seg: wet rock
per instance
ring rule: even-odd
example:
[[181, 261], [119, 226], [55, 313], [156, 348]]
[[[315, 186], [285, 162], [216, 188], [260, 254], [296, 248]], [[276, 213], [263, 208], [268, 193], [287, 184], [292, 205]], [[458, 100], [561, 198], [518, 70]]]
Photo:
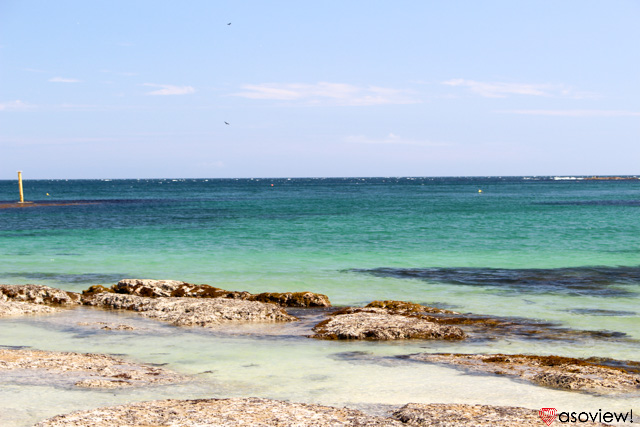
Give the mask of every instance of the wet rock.
[[434, 314], [434, 313], [441, 314], [452, 314], [457, 315], [457, 312], [433, 307], [426, 306], [410, 302], [387, 300], [385, 301], [374, 301], [365, 306], [368, 308], [381, 308], [396, 314], [425, 314], [429, 313]]
[[[401, 421], [408, 426], [461, 427], [536, 427], [545, 426], [540, 417], [538, 411], [519, 407], [455, 404], [427, 404], [409, 403], [393, 413], [393, 417]], [[604, 426], [609, 424], [593, 423], [585, 423], [585, 425], [596, 426]]]
[[184, 381], [186, 377], [158, 367], [134, 363], [118, 358], [101, 354], [86, 354], [66, 352], [54, 352], [22, 349], [18, 350], [0, 349], [0, 377], [3, 372], [21, 370], [32, 370], [36, 373], [45, 372], [59, 378], [60, 383], [71, 383], [78, 387], [118, 388], [122, 387], [143, 386], [154, 384], [164, 384]]
[[250, 294], [247, 292], [242, 292], [228, 291], [207, 285], [196, 285], [185, 282], [172, 280], [129, 279], [125, 279], [112, 286], [111, 291], [116, 293], [134, 295], [146, 297], [182, 297], [205, 298], [217, 298], [246, 299]]
[[433, 321], [430, 317], [415, 312], [416, 307], [406, 306], [400, 309], [401, 304], [385, 304], [390, 307], [383, 308], [375, 306], [361, 308], [349, 307], [332, 313], [329, 318], [316, 325], [312, 330], [316, 333], [311, 338], [326, 339], [356, 339], [379, 340], [417, 339], [461, 340], [465, 338], [465, 334], [458, 326], [443, 325]]
[[100, 293], [85, 302], [90, 305], [114, 309], [123, 309], [135, 311], [148, 318], [165, 321], [178, 326], [200, 326], [207, 327], [230, 322], [284, 322], [298, 320], [293, 316], [289, 315], [280, 307], [255, 301], [251, 301], [215, 298], [211, 299], [177, 298], [154, 298], [123, 294], [107, 293]]
[[26, 285], [0, 285], [0, 294], [6, 295], [7, 300], [27, 302], [38, 304], [69, 305], [77, 305], [81, 304], [81, 298], [80, 294], [74, 292], [70, 292], [42, 285], [37, 285], [30, 284]]
[[75, 412], [54, 417], [36, 424], [37, 427], [78, 426], [109, 427], [116, 425], [139, 426], [178, 426], [191, 427], [208, 425], [223, 426], [300, 426], [403, 426], [402, 422], [388, 418], [367, 415], [360, 411], [350, 409], [256, 398], [233, 398], [224, 399], [172, 400], [154, 401]]
[[425, 362], [451, 365], [470, 372], [495, 374], [525, 380], [538, 385], [550, 388], [566, 390], [574, 390], [599, 394], [609, 394], [633, 392], [640, 392], [640, 362], [595, 358], [583, 359], [555, 356], [488, 354], [470, 354], [422, 353], [406, 356], [408, 359]]
[[101, 285], [94, 285], [92, 286], [91, 286], [87, 289], [82, 291], [82, 298], [84, 299], [93, 295], [105, 292], [114, 292], [114, 290]]
[[82, 292], [88, 297], [101, 292], [110, 292], [148, 297], [180, 297], [203, 298], [215, 298], [238, 299], [271, 303], [287, 307], [330, 307], [331, 303], [326, 295], [306, 292], [268, 293], [254, 294], [244, 291], [230, 291], [204, 284], [198, 285], [180, 281], [171, 280], [125, 279], [110, 288], [106, 288], [96, 285]]
[[326, 295], [309, 292], [289, 292], [285, 293], [263, 293], [255, 295], [251, 295], [248, 299], [252, 301], [258, 301], [268, 303], [273, 303], [281, 306], [290, 307], [330, 307], [331, 305], [329, 299]]
[[0, 317], [10, 317], [26, 315], [33, 315], [54, 313], [61, 310], [56, 308], [44, 305], [18, 301], [8, 301], [5, 295], [0, 295]]

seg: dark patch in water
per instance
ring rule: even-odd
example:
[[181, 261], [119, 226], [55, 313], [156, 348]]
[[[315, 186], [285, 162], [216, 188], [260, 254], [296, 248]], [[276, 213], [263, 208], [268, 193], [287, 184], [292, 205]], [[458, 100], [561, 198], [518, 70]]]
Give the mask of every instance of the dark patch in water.
[[636, 295], [637, 293], [616, 287], [616, 285], [640, 285], [640, 267], [577, 267], [575, 268], [537, 269], [464, 268], [415, 268], [411, 269], [399, 268], [352, 269], [347, 271], [369, 274], [379, 277], [389, 277], [403, 279], [417, 279], [429, 282], [437, 282], [456, 285], [479, 286], [526, 293], [558, 293], [570, 295], [584, 295], [604, 297], [616, 297]]
[[312, 375], [308, 375], [304, 377], [305, 380], [314, 381], [325, 381], [330, 379], [331, 377], [327, 375], [313, 374]]
[[383, 366], [398, 366], [398, 359], [394, 357], [384, 356], [377, 355], [373, 353], [364, 351], [349, 351], [347, 352], [340, 352], [332, 354], [328, 356], [330, 359], [358, 364], [365, 363], [370, 363]]
[[23, 273], [0, 273], [0, 279], [9, 279], [20, 278], [37, 281], [40, 280], [53, 281], [61, 283], [80, 284], [89, 284], [116, 283], [125, 278], [133, 277], [132, 275], [126, 274], [102, 274], [98, 273], [78, 274], [56, 273], [34, 272], [25, 272]]
[[607, 310], [601, 309], [591, 309], [585, 308], [587, 309], [576, 309], [570, 310], [571, 313], [578, 314], [598, 316], [633, 316], [637, 314], [636, 312], [628, 311]]
[[13, 350], [19, 350], [28, 349], [32, 347], [30, 346], [18, 346], [4, 345], [0, 345], [1, 350], [2, 349]]
[[348, 360], [346, 361], [369, 359], [376, 356], [372, 352], [358, 351], [348, 351], [346, 352], [342, 352], [334, 353], [328, 356], [330, 358], [336, 360]]
[[442, 302], [420, 302], [419, 304], [424, 306], [431, 307], [436, 307], [440, 309], [444, 309], [453, 310], [460, 308], [460, 305], [458, 305]]

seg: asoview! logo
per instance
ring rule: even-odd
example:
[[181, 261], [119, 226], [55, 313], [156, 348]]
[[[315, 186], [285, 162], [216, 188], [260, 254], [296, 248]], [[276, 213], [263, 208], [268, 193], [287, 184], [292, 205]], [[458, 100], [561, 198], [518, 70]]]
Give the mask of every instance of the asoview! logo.
[[549, 426], [556, 420], [562, 423], [570, 423], [603, 422], [607, 423], [611, 422], [624, 423], [628, 422], [633, 424], [633, 411], [631, 410], [625, 413], [623, 412], [604, 412], [600, 409], [596, 412], [558, 412], [556, 408], [541, 408], [539, 411], [539, 415], [542, 421]]

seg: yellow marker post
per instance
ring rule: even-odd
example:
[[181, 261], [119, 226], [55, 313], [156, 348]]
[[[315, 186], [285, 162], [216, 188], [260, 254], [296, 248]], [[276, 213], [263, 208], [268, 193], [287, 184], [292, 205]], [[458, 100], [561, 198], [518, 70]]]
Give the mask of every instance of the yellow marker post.
[[22, 182], [22, 171], [18, 171], [18, 178], [19, 188], [20, 202], [18, 203], [24, 203], [23, 185]]

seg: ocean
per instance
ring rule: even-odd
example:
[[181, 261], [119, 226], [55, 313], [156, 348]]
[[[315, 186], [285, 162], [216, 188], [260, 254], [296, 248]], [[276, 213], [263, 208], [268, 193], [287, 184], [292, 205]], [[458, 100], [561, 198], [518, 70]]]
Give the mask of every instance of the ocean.
[[[496, 336], [488, 340], [461, 341], [351, 342], [318, 341], [308, 338], [307, 325], [244, 325], [207, 330], [169, 326], [128, 313], [113, 313], [83, 308], [52, 315], [0, 320], [0, 348], [32, 347], [36, 349], [117, 354], [135, 361], [155, 363], [197, 378], [188, 384], [121, 390], [80, 390], [54, 383], [50, 378], [19, 374], [0, 378], [0, 425], [23, 426], [63, 412], [149, 399], [254, 396], [351, 407], [378, 414], [405, 402], [474, 403], [581, 410], [640, 410], [639, 394], [609, 397], [547, 389], [504, 378], [465, 374], [450, 368], [407, 361], [397, 356], [421, 352], [522, 353], [640, 360], [640, 180], [596, 180], [571, 177], [453, 177], [425, 178], [27, 180], [23, 183], [26, 201], [79, 204], [0, 209], [0, 284], [43, 284], [76, 292], [98, 283], [109, 287], [124, 278], [171, 279], [249, 292], [311, 291], [328, 295], [334, 306], [363, 305], [374, 300], [403, 300], [462, 312], [555, 323], [558, 327], [608, 333], [556, 340]], [[90, 330], [77, 324], [84, 321], [126, 322], [139, 328], [133, 331]], [[0, 204], [18, 200], [18, 181], [0, 181]]]

